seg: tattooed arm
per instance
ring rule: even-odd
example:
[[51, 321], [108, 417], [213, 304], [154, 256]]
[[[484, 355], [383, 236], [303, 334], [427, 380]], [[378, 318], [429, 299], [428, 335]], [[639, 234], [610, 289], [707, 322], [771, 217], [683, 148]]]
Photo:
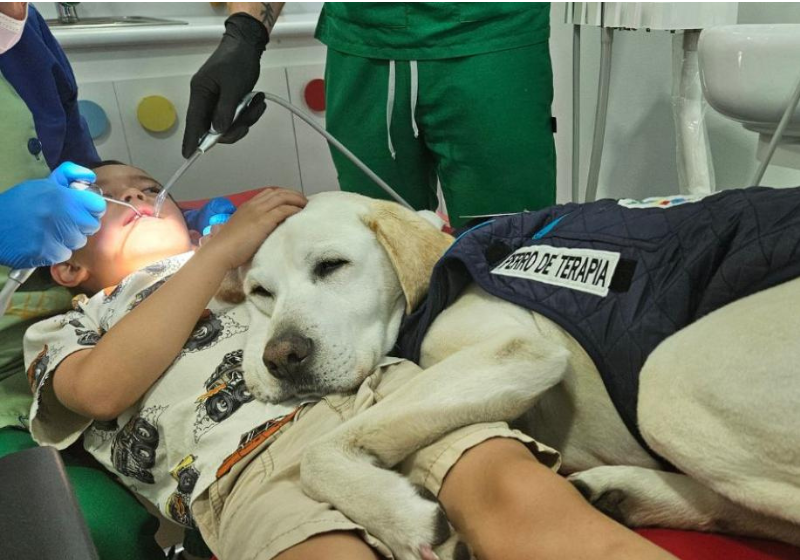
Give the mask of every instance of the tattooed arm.
[[284, 6], [285, 2], [271, 2], [267, 3], [251, 2], [228, 2], [228, 13], [232, 14], [242, 12], [249, 14], [262, 22], [270, 35], [277, 19]]

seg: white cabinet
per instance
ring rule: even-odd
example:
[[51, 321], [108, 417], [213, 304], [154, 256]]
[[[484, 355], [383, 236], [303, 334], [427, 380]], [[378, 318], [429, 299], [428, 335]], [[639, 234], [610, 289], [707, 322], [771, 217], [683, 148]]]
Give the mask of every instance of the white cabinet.
[[[300, 118], [293, 116], [301, 178], [304, 192], [307, 196], [319, 192], [339, 189], [336, 173], [326, 139]], [[320, 112], [313, 111], [307, 104], [305, 100], [305, 89], [310, 81], [324, 78], [324, 64], [319, 64], [292, 66], [286, 69], [289, 89], [289, 98], [291, 103], [313, 116], [320, 125], [325, 126], [325, 116], [324, 111]]]
[[109, 82], [82, 83], [79, 87], [79, 100], [89, 100], [99, 105], [104, 112], [108, 121], [108, 127], [105, 133], [94, 141], [95, 146], [101, 158], [105, 160], [111, 159], [131, 164], [119, 107], [116, 96], [113, 83]]
[[[300, 189], [301, 184], [291, 116], [285, 111], [270, 107], [267, 112], [242, 140], [233, 145], [219, 144], [199, 158], [172, 190], [177, 199], [192, 199], [218, 196], [268, 185], [276, 185]], [[121, 80], [114, 83], [132, 164], [145, 170], [164, 183], [182, 163], [181, 146], [185, 116], [188, 105], [190, 75], [142, 79]], [[138, 122], [137, 109], [140, 100], [151, 95], [160, 95], [170, 100], [175, 106], [177, 121], [171, 129], [158, 133], [149, 132]], [[288, 95], [284, 68], [263, 69], [256, 87], [285, 97]]]

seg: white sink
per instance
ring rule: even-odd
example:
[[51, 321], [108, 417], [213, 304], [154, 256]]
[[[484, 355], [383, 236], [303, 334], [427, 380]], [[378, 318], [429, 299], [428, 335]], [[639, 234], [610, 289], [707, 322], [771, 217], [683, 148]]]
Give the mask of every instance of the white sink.
[[82, 18], [75, 22], [66, 23], [55, 19], [45, 20], [49, 28], [75, 29], [114, 28], [135, 26], [172, 25], [187, 25], [187, 21], [140, 16], [112, 16], [108, 17], [98, 17]]
[[[698, 46], [699, 61], [702, 85], [707, 102], [720, 113], [743, 124], [748, 129], [768, 135], [773, 133], [784, 112], [800, 76], [800, 24], [764, 24], [760, 25], [734, 25], [708, 28], [702, 31]], [[800, 139], [800, 107], [797, 108], [784, 134], [793, 140]]]

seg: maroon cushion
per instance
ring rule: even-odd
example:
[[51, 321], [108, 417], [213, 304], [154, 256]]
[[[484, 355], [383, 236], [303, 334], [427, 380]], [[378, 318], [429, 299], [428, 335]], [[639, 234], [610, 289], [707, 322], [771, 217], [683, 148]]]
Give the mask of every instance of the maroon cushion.
[[682, 560], [800, 560], [800, 549], [781, 543], [766, 540], [732, 537], [707, 533], [661, 529], [642, 529], [637, 531], [644, 537], [670, 552]]
[[[263, 190], [263, 188], [260, 188], [232, 194], [225, 195], [235, 206], [239, 206]], [[200, 200], [182, 201], [178, 203], [181, 209], [185, 210], [196, 209], [201, 207], [210, 200], [208, 199], [198, 199]]]

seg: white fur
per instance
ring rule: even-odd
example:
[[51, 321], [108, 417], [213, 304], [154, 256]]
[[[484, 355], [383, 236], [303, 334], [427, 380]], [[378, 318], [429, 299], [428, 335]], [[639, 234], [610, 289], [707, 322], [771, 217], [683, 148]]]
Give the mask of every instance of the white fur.
[[[642, 371], [639, 403], [641, 430], [647, 443], [687, 475], [656, 472], [660, 465], [636, 443], [621, 421], [591, 360], [573, 338], [550, 320], [492, 297], [473, 285], [434, 322], [423, 344], [421, 364], [427, 370], [418, 380], [314, 444], [302, 463], [302, 481], [311, 496], [330, 502], [390, 544], [402, 560], [422, 558], [418, 549], [431, 538], [432, 508], [418, 501], [402, 478], [376, 467], [389, 467], [457, 426], [483, 421], [512, 419], [527, 410], [521, 421], [529, 434], [563, 452], [564, 472], [573, 474], [589, 497], [631, 525], [656, 522], [665, 527], [724, 530], [800, 544], [800, 381], [799, 375], [800, 279], [720, 309], [664, 342], [653, 353]], [[250, 294], [251, 334], [245, 353], [245, 375], [255, 396], [267, 400], [280, 400], [296, 391], [324, 393], [355, 389], [394, 343], [404, 305], [401, 286], [385, 252], [363, 220], [370, 211], [371, 200], [351, 194], [329, 193], [313, 197], [307, 208], [275, 231], [258, 253], [245, 280], [245, 290], [258, 283], [275, 294], [269, 301]], [[315, 355], [309, 371], [313, 381], [298, 388], [273, 378], [262, 364], [261, 353], [271, 336], [289, 327], [314, 340]], [[325, 255], [341, 256], [351, 263], [326, 280], [312, 277], [313, 263]]]

